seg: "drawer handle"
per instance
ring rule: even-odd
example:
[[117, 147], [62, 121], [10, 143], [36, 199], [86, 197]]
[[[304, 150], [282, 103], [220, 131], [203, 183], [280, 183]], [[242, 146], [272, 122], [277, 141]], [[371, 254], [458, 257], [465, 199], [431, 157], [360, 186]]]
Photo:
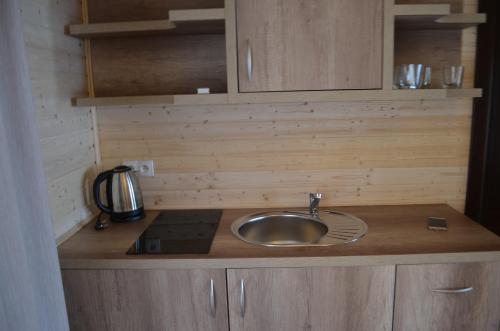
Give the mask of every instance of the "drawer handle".
[[249, 39], [248, 41], [247, 39], [247, 44], [246, 61], [246, 65], [248, 80], [251, 81], [252, 79], [253, 66], [252, 51], [252, 50]]
[[432, 292], [439, 293], [458, 294], [466, 293], [471, 292], [473, 291], [473, 287], [465, 287], [463, 288], [459, 288], [441, 289], [431, 289]]
[[210, 310], [212, 317], [215, 317], [216, 315], [216, 304], [215, 293], [215, 289], [214, 280], [212, 279], [211, 278], [210, 283], [209, 300], [210, 306]]
[[245, 292], [245, 286], [244, 281], [245, 280], [241, 279], [240, 284], [240, 313], [242, 318], [244, 318], [245, 314], [246, 307]]

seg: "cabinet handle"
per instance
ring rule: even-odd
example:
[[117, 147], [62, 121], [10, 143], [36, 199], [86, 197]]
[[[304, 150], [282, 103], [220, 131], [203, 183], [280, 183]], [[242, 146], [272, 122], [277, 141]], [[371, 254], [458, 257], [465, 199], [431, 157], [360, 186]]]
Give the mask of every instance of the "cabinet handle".
[[246, 61], [246, 65], [248, 80], [251, 81], [252, 79], [253, 66], [252, 57], [252, 51], [251, 47], [250, 42], [251, 41], [247, 40], [247, 44]]
[[465, 287], [463, 288], [459, 288], [441, 289], [431, 289], [432, 292], [439, 293], [459, 294], [463, 293], [467, 293], [473, 291], [473, 287]]
[[214, 317], [216, 316], [216, 308], [215, 289], [214, 280], [212, 279], [210, 279], [210, 287], [209, 296], [210, 312], [213, 318]]
[[242, 318], [244, 318], [245, 314], [246, 307], [245, 292], [245, 286], [244, 281], [245, 280], [241, 279], [240, 284], [240, 313]]

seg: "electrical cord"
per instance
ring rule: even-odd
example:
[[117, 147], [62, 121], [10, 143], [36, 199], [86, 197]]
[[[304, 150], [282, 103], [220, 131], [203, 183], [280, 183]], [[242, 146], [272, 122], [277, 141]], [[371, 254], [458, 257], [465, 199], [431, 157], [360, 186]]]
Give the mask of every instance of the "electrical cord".
[[103, 211], [102, 213], [101, 211], [96, 220], [95, 226], [94, 227], [96, 231], [100, 231], [104, 229], [109, 226], [109, 222], [107, 221], [102, 221], [101, 218], [102, 214], [103, 216]]

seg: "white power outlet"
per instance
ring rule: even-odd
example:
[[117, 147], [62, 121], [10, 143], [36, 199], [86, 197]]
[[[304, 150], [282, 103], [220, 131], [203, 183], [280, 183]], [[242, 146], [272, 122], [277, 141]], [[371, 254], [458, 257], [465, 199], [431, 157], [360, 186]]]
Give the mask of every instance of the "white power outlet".
[[135, 172], [139, 172], [139, 161], [135, 160], [127, 160], [123, 162], [123, 165], [130, 167]]
[[153, 177], [154, 175], [154, 161], [152, 160], [148, 160], [146, 161], [138, 161], [139, 163], [139, 176], [149, 177]]
[[152, 160], [127, 160], [123, 162], [123, 164], [132, 168], [135, 173], [139, 176], [146, 177], [153, 177], [154, 175], [154, 161]]

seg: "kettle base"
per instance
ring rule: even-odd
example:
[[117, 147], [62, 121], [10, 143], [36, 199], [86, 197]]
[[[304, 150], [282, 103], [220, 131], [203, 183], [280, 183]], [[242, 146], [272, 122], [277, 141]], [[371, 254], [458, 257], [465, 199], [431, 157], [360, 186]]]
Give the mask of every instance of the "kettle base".
[[145, 217], [144, 207], [133, 211], [117, 213], [112, 213], [110, 218], [112, 222], [124, 223], [129, 222], [135, 222]]

